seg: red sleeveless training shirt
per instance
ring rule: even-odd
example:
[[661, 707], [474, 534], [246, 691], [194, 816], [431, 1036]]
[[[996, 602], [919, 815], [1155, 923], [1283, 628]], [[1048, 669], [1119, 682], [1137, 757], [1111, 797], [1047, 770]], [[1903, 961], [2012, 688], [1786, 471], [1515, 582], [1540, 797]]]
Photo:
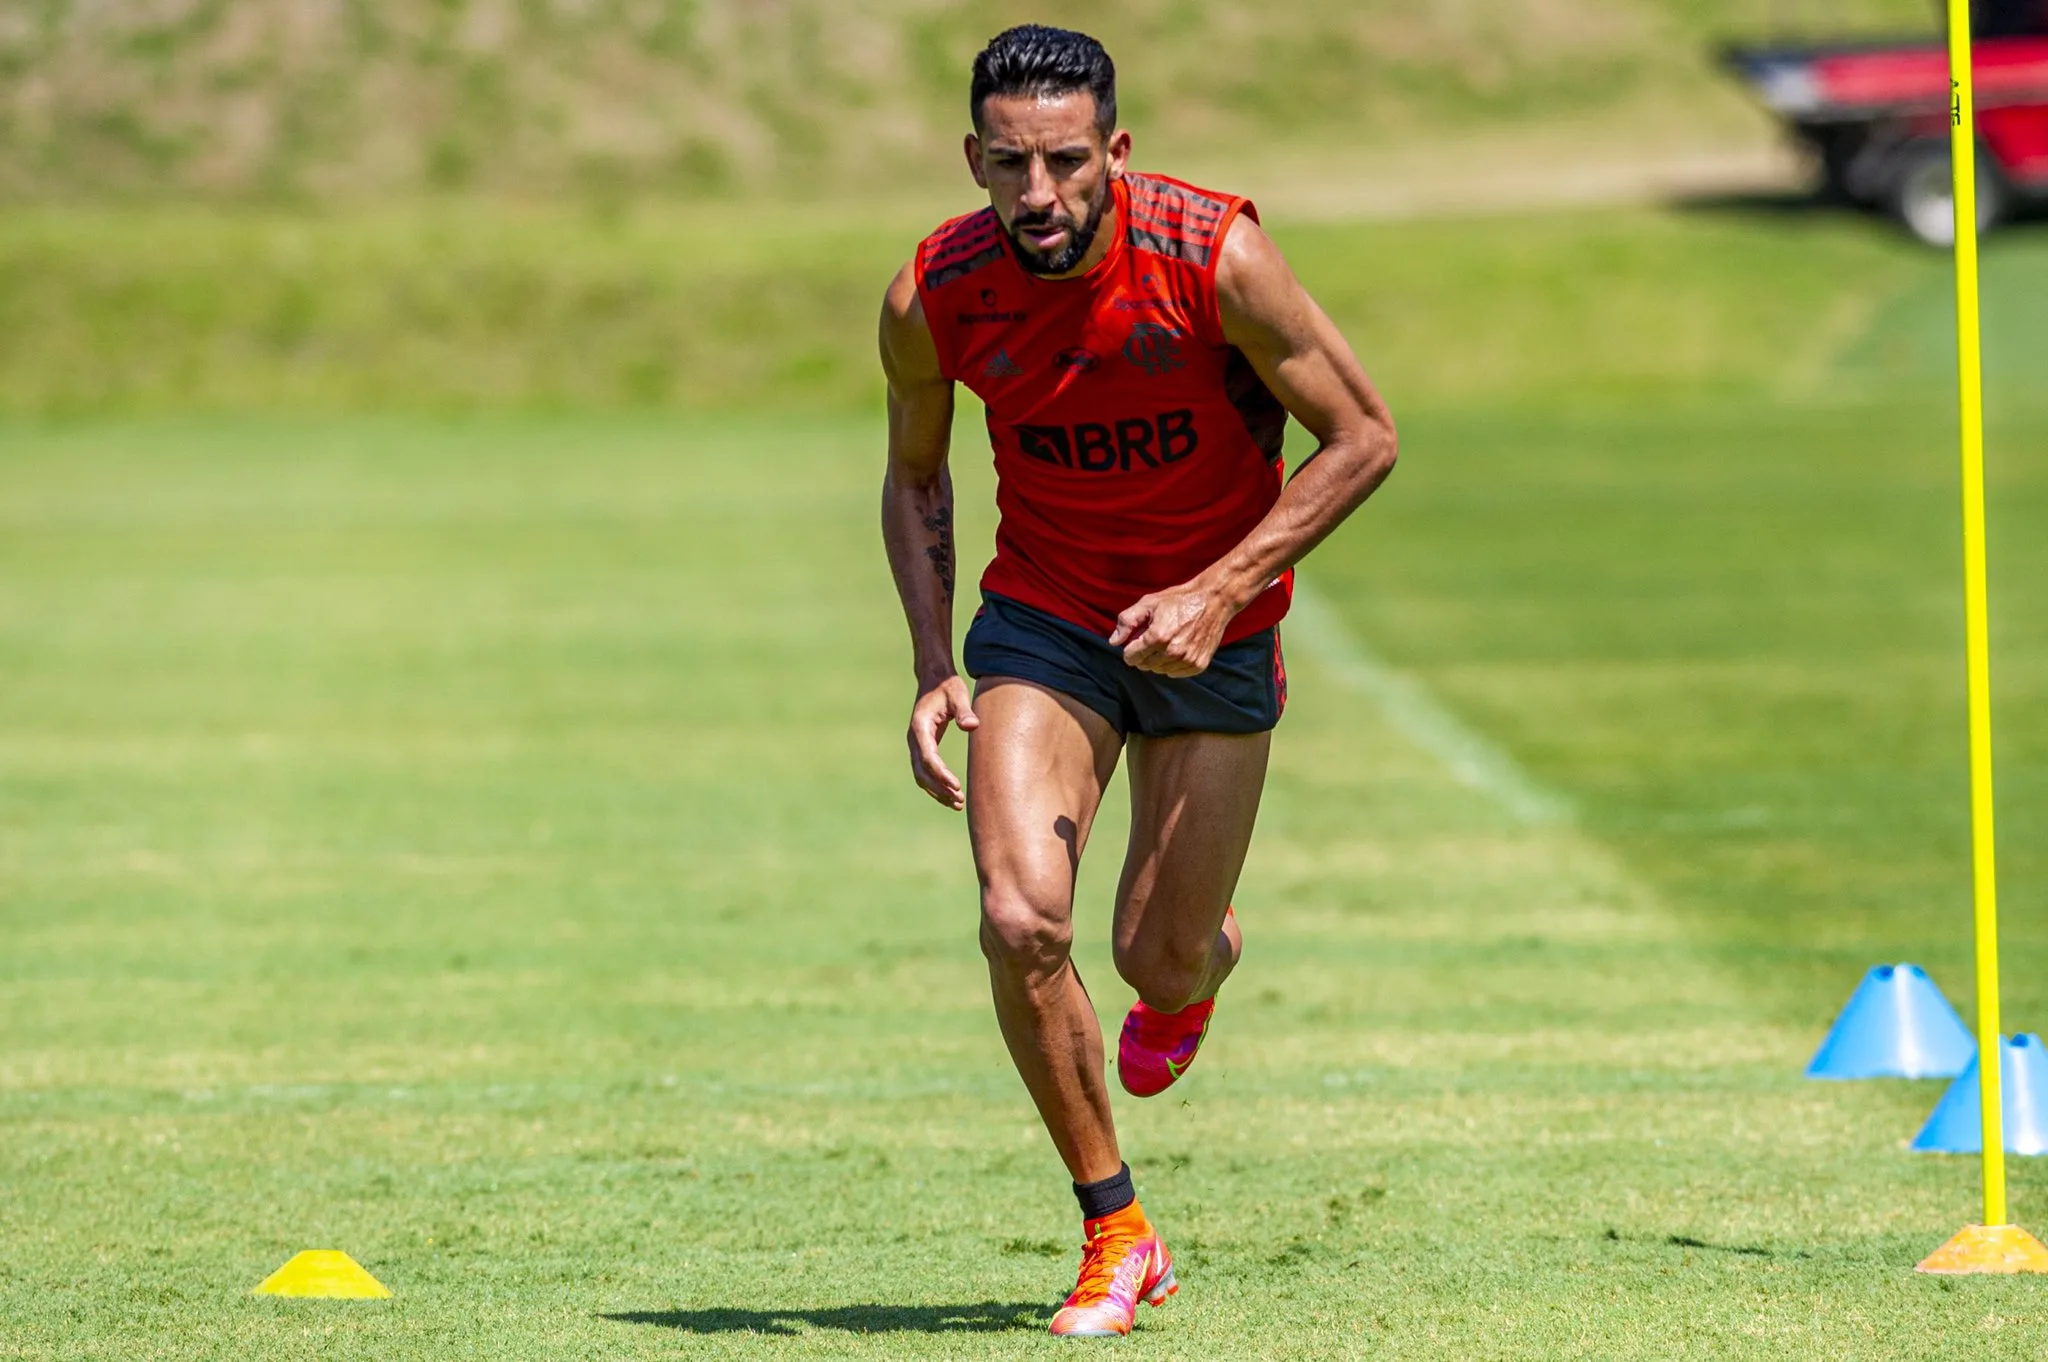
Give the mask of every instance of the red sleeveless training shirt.
[[[1165, 177], [1128, 174], [1113, 184], [1119, 229], [1105, 258], [1083, 276], [1041, 279], [1019, 266], [992, 208], [948, 221], [919, 246], [915, 281], [944, 375], [967, 385], [985, 404], [998, 481], [996, 552], [981, 587], [1107, 636], [1120, 612], [1143, 595], [1188, 581], [1220, 559], [1266, 515], [1280, 494], [1286, 411], [1222, 331], [1215, 276], [1224, 235], [1237, 213], [1257, 214], [1248, 200], [1204, 191]], [[1291, 569], [1257, 597], [1226, 627], [1226, 643], [1270, 627], [1286, 614], [1291, 594]]]

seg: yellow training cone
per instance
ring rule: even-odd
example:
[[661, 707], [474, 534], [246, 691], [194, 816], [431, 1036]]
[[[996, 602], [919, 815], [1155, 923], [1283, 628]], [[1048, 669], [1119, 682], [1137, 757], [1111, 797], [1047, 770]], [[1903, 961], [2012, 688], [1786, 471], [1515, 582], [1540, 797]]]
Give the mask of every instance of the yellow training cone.
[[2048, 1249], [2026, 1231], [2014, 1225], [1983, 1226], [1973, 1225], [1967, 1227], [1917, 1265], [1918, 1272], [1944, 1275], [2033, 1273], [2048, 1272]]
[[255, 1288], [252, 1293], [288, 1297], [342, 1299], [369, 1299], [388, 1298], [393, 1294], [346, 1253], [336, 1250], [306, 1250], [298, 1253]]

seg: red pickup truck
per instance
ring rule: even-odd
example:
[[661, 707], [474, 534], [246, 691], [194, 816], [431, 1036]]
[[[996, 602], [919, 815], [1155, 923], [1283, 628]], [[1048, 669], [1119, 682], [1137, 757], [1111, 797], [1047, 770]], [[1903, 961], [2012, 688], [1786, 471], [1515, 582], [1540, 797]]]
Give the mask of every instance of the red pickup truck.
[[[1843, 200], [1886, 207], [1921, 240], [1946, 248], [1954, 239], [1950, 141], [1950, 76], [1945, 42], [1938, 33], [1917, 40], [1810, 45], [1734, 46], [1723, 52], [1724, 60], [1815, 154], [1828, 192]], [[1978, 0], [1974, 7], [1980, 234], [2032, 201], [2048, 200], [2048, 0]]]

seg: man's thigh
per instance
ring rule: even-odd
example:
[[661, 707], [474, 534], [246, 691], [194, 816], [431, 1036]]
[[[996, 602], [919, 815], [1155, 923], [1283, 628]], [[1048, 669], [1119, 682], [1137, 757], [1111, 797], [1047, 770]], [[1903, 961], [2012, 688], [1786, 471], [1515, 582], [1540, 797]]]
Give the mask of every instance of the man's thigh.
[[1132, 794], [1131, 839], [1118, 894], [1114, 935], [1120, 953], [1143, 941], [1178, 944], [1189, 952], [1206, 952], [1222, 924], [1246, 856], [1266, 776], [1271, 733], [1248, 734], [1190, 733], [1158, 738], [1131, 737], [1127, 768]]
[[1121, 738], [1108, 720], [1073, 698], [1033, 682], [992, 675], [981, 680], [973, 702], [980, 724], [970, 735], [966, 813], [983, 894], [1026, 898], [1037, 911], [1070, 915], [1075, 869], [1121, 749]]

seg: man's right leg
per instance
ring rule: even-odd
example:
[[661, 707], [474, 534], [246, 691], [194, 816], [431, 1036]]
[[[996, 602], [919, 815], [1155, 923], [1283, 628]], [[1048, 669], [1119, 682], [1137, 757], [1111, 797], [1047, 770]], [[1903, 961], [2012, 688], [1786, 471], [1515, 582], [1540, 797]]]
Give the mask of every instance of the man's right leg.
[[1099, 801], [1118, 760], [1122, 739], [1108, 721], [1066, 694], [1025, 681], [988, 675], [975, 696], [980, 725], [971, 734], [967, 808], [982, 893], [982, 943], [989, 962], [998, 1019], [1012, 1057], [1071, 1176], [1082, 1211], [1084, 1246], [1077, 1284], [1049, 1324], [1054, 1336], [1105, 1336], [1129, 1333], [1139, 1301], [1159, 1305], [1178, 1289], [1170, 1253], [1136, 1201], [1132, 1180], [1119, 1155], [1105, 1078], [1103, 1041], [1096, 1015], [1070, 958], [1074, 878]]
[[966, 808], [981, 891], [981, 942], [990, 967], [995, 1009], [1009, 1052], [1074, 1182], [1085, 1185], [1116, 1177], [1122, 1169], [1104, 1074], [1104, 1046], [1096, 1014], [1070, 958], [1075, 872], [1103, 793], [1118, 760], [1122, 740], [1109, 721], [1072, 698], [1031, 682], [991, 676], [982, 681], [974, 701], [981, 725], [971, 734]]

